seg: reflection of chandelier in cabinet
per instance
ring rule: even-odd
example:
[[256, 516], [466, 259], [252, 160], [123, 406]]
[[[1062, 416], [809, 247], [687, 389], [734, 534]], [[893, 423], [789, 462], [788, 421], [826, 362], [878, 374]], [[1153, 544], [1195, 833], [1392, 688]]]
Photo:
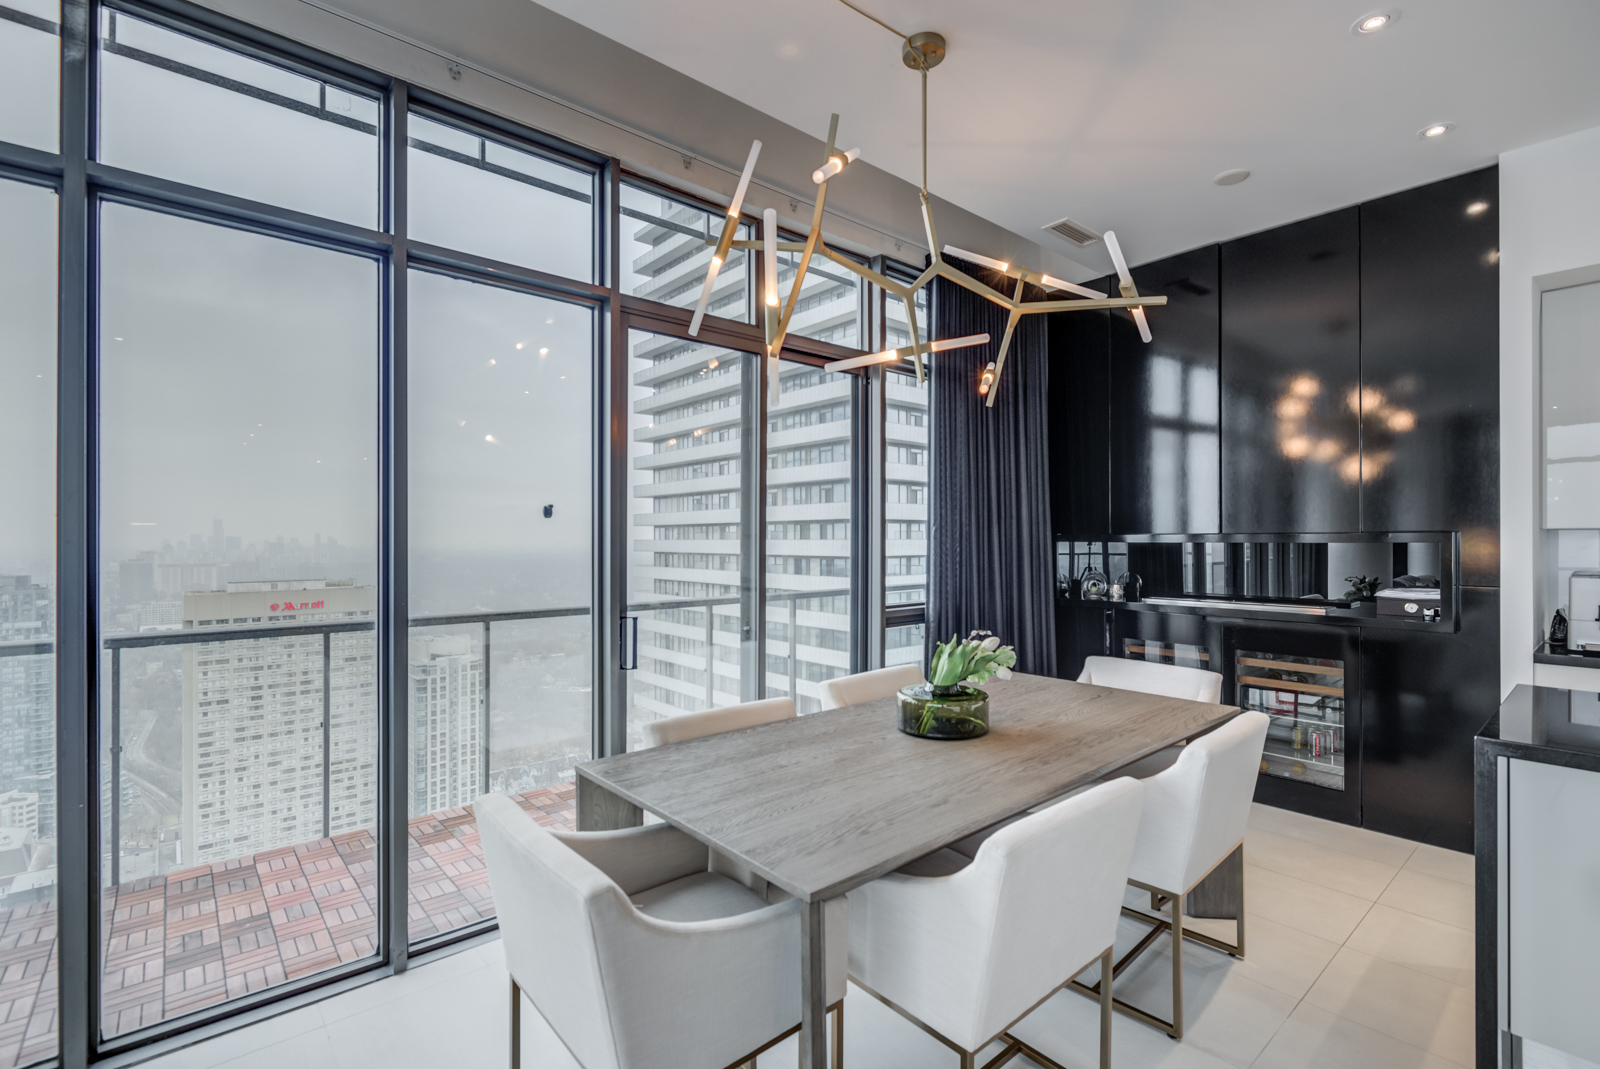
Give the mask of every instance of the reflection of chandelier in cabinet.
[[[764, 251], [764, 307], [771, 404], [778, 404], [777, 361], [794, 315], [803, 283], [813, 256], [820, 256], [874, 284], [905, 303], [911, 345], [830, 363], [832, 370], [843, 371], [867, 365], [911, 359], [919, 382], [925, 381], [924, 354], [989, 343], [988, 333], [924, 343], [919, 338], [915, 302], [916, 292], [941, 276], [1008, 310], [1009, 314], [997, 356], [985, 370], [978, 390], [992, 408], [1014, 330], [1024, 314], [1128, 307], [1145, 342], [1152, 341], [1144, 307], [1166, 304], [1166, 296], [1139, 296], [1114, 231], [1102, 235], [1117, 271], [1121, 296], [1113, 298], [1053, 276], [938, 243], [927, 184], [927, 72], [942, 62], [947, 50], [943, 36], [932, 31], [905, 35], [844, 0], [840, 2], [894, 33], [903, 40], [902, 58], [906, 66], [920, 73], [922, 118], [921, 210], [931, 263], [910, 285], [895, 281], [827, 247], [821, 238], [824, 207], [829, 182], [860, 156], [860, 149], [836, 150], [838, 114], [831, 117], [823, 164], [811, 176], [818, 188], [810, 231], [803, 242], [778, 242], [776, 212], [768, 208], [763, 215], [763, 237], [759, 240], [735, 240], [742, 205], [761, 146], [759, 139], [753, 143], [715, 247], [689, 332], [697, 336], [717, 277], [731, 248]], [[1016, 280], [1010, 297], [944, 261], [943, 254], [969, 260]], [[777, 256], [780, 251], [800, 253], [788, 299], [781, 311], [777, 290]], [[1024, 288], [1027, 284], [1078, 295], [1075, 299], [1023, 301]]]

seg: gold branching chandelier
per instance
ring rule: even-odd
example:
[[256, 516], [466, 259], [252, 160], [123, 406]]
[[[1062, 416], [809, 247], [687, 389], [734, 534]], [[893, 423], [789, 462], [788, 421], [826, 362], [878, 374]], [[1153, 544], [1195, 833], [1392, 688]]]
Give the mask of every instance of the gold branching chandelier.
[[[823, 165], [811, 175], [818, 188], [810, 231], [803, 242], [778, 242], [776, 211], [764, 211], [762, 240], [735, 240], [741, 208], [762, 144], [754, 140], [715, 247], [689, 333], [697, 336], [718, 274], [731, 248], [763, 251], [765, 328], [771, 403], [777, 404], [779, 358], [812, 257], [819, 255], [904, 301], [911, 345], [829, 363], [837, 371], [910, 358], [913, 362], [919, 384], [925, 380], [924, 354], [984, 344], [991, 340], [988, 333], [922, 343], [917, 324], [914, 295], [936, 277], [943, 277], [1007, 309], [1009, 316], [996, 358], [984, 371], [977, 388], [992, 408], [1013, 333], [1020, 318], [1026, 314], [1118, 308], [1130, 308], [1144, 343], [1152, 339], [1144, 307], [1166, 304], [1166, 296], [1139, 296], [1113, 231], [1102, 235], [1116, 268], [1121, 297], [1109, 297], [1094, 290], [1046, 274], [939, 243], [933, 217], [927, 179], [927, 73], [942, 61], [947, 51], [945, 39], [932, 31], [906, 36], [845, 0], [840, 1], [903, 39], [902, 61], [921, 75], [921, 211], [931, 263], [913, 283], [903, 284], [828, 247], [822, 239], [822, 221], [829, 183], [860, 155], [860, 149], [837, 150], [838, 113], [831, 116]], [[976, 263], [1016, 280], [1011, 296], [1004, 294], [943, 260], [946, 254]], [[786, 304], [780, 309], [777, 286], [777, 258], [779, 251], [801, 253]], [[1072, 298], [1023, 301], [1024, 288], [1028, 284], [1076, 295]]]

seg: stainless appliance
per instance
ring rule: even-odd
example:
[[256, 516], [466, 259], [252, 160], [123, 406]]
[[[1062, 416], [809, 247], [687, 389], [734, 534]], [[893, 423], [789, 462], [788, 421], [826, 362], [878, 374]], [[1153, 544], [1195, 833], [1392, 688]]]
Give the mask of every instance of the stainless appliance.
[[1575, 571], [1570, 575], [1568, 604], [1570, 625], [1568, 640], [1568, 649], [1600, 652], [1600, 571]]

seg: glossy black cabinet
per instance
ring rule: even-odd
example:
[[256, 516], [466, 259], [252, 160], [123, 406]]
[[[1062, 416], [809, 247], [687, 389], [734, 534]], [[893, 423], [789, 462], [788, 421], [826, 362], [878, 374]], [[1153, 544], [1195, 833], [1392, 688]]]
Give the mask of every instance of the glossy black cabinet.
[[1500, 697], [1499, 664], [1499, 590], [1464, 586], [1461, 592], [1461, 633], [1434, 635], [1364, 629], [1361, 646], [1360, 704], [1362, 711], [1363, 825], [1378, 831], [1461, 851], [1473, 850], [1473, 736], [1497, 710]]
[[1130, 313], [1114, 309], [1110, 318], [1110, 474], [1111, 528], [1117, 534], [1216, 533], [1219, 529], [1221, 492], [1218, 387], [1218, 249], [1213, 245], [1141, 266], [1132, 272], [1139, 293], [1166, 295], [1168, 304], [1146, 310], [1154, 341], [1144, 344]]
[[[1050, 475], [1053, 533], [1056, 540], [1104, 541], [1110, 535], [1108, 338], [1110, 318], [1106, 310], [1048, 314]], [[1110, 279], [1101, 279], [1085, 284], [1104, 292], [1114, 292]]]
[[1361, 329], [1361, 267], [1359, 209], [1350, 208], [1225, 243], [1221, 246], [1221, 436], [1222, 530], [1229, 533], [1314, 533], [1359, 531], [1360, 440], [1358, 419]]
[[[1364, 530], [1462, 530], [1465, 542], [1498, 528], [1498, 175], [1493, 167], [1369, 202], [1361, 205], [1363, 413], [1362, 525]], [[1464, 552], [1468, 584], [1493, 585], [1498, 581], [1471, 552]]]

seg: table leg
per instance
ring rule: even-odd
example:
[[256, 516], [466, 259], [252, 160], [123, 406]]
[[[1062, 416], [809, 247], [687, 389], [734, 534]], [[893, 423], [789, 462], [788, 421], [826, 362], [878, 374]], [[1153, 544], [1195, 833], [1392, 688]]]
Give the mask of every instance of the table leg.
[[578, 831], [601, 831], [640, 826], [643, 822], [643, 815], [640, 809], [602, 786], [585, 777], [580, 769], [577, 778], [576, 818]]
[[828, 1069], [828, 1059], [824, 914], [825, 902], [819, 899], [804, 904], [802, 914], [801, 971], [802, 1015], [800, 1037], [800, 1069]]

